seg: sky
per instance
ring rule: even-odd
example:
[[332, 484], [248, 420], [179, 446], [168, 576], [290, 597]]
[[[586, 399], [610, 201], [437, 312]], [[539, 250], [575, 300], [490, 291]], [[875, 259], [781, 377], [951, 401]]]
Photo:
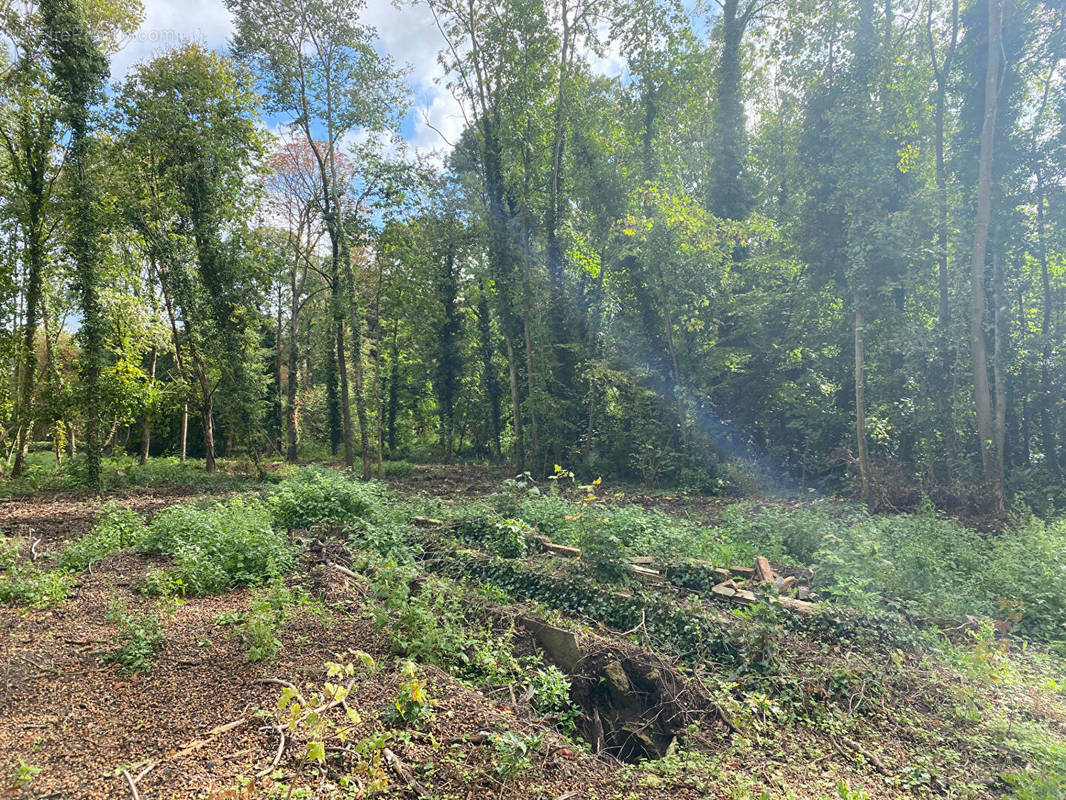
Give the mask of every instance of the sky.
[[[390, 54], [397, 63], [409, 70], [406, 80], [411, 93], [411, 106], [401, 130], [404, 139], [421, 153], [449, 150], [441, 134], [449, 141], [456, 141], [462, 129], [462, 117], [458, 104], [444, 85], [443, 72], [436, 57], [444, 43], [428, 9], [423, 5], [395, 7], [390, 0], [368, 0], [360, 20], [378, 30], [380, 50]], [[215, 50], [225, 50], [233, 30], [232, 21], [222, 0], [143, 0], [146, 18], [139, 29], [112, 59], [112, 79], [121, 80], [136, 64], [149, 60], [170, 48], [192, 40]], [[268, 125], [276, 124], [280, 120], [268, 120]]]

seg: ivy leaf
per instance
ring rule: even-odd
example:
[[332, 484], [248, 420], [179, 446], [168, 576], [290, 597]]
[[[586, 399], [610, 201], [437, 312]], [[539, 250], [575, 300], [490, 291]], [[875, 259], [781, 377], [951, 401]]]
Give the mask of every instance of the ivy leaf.
[[310, 741], [307, 746], [307, 758], [309, 761], [321, 763], [325, 761], [325, 754], [324, 743], [320, 741]]

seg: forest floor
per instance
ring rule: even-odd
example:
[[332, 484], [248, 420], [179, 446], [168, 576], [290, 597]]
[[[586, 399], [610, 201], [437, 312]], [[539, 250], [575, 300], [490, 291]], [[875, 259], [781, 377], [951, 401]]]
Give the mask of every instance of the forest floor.
[[[141, 589], [150, 570], [168, 561], [124, 551], [107, 557], [76, 577], [67, 598], [51, 609], [0, 606], [0, 798], [205, 798], [209, 800], [337, 797], [618, 799], [733, 798], [740, 800], [853, 800], [926, 796], [1042, 800], [1065, 797], [1057, 777], [1041, 778], [1038, 753], [1066, 753], [1066, 669], [1062, 660], [1021, 644], [1008, 647], [966, 636], [966, 624], [942, 634], [957, 641], [946, 656], [885, 628], [822, 624], [742, 613], [697, 593], [681, 592], [678, 605], [726, 631], [745, 660], [770, 659], [772, 669], [732, 671], [659, 653], [641, 628], [623, 633], [594, 619], [512, 591], [473, 592], [451, 606], [427, 605], [431, 611], [452, 614], [475, 604], [532, 675], [552, 663], [569, 667], [584, 716], [569, 737], [530, 703], [533, 691], [514, 679], [476, 685], [429, 663], [416, 663], [421, 689], [432, 701], [432, 716], [421, 725], [386, 734], [378, 716], [410, 687], [412, 671], [399, 660], [387, 617], [395, 611], [345, 544], [309, 537], [288, 584], [304, 586], [312, 600], [295, 606], [277, 633], [281, 646], [273, 660], [251, 664], [241, 637], [221, 621], [248, 612], [255, 593], [247, 588], [173, 604], [161, 619], [165, 639], [148, 674], [130, 675], [108, 657], [116, 642], [116, 625], [108, 611], [118, 598], [132, 616], [158, 607]], [[51, 492], [0, 502], [0, 532], [38, 544], [22, 558], [61, 548], [89, 530], [105, 497]], [[474, 467], [422, 467], [389, 482], [392, 495], [455, 511], [490, 494], [508, 474]], [[328, 665], [355, 662], [350, 696], [330, 705], [331, 689], [310, 704], [353, 712], [321, 733], [287, 732], [278, 703], [287, 683], [305, 693], [340, 678]], [[726, 500], [639, 492], [626, 499], [713, 527]], [[117, 493], [118, 502], [148, 516], [170, 505], [233, 494], [172, 485]], [[577, 635], [583, 654], [579, 666], [564, 665], [525, 614]], [[306, 742], [321, 738], [352, 768], [349, 784], [314, 764]], [[426, 557], [412, 585], [438, 581], [451, 568], [446, 541], [436, 560]], [[568, 586], [567, 565], [542, 553], [525, 561]], [[660, 757], [631, 763], [643, 742]], [[596, 743], [613, 724], [615, 752]], [[1024, 795], [1009, 774], [1034, 776]], [[459, 554], [480, 570], [475, 547]]]

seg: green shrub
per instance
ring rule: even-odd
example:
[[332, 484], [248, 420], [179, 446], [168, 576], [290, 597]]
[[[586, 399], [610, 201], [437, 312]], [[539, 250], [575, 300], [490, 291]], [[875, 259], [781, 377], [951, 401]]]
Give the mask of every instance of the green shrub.
[[189, 595], [198, 596], [221, 592], [236, 586], [261, 584], [283, 575], [291, 566], [293, 555], [286, 539], [286, 534], [274, 528], [270, 510], [262, 502], [237, 499], [203, 508], [179, 506], [166, 509], [154, 518], [142, 546], [142, 551], [151, 554], [168, 554], [174, 557], [176, 564], [171, 573]]
[[0, 572], [0, 603], [24, 606], [41, 609], [52, 608], [62, 603], [67, 597], [72, 581], [70, 577], [57, 570], [42, 571], [28, 563], [14, 566]]
[[396, 477], [409, 475], [414, 471], [414, 466], [411, 462], [401, 460], [397, 461], [383, 461], [382, 466], [382, 472], [385, 477]]
[[580, 711], [570, 696], [571, 684], [566, 674], [553, 664], [544, 669], [538, 669], [530, 674], [527, 680], [529, 686], [534, 692], [530, 703], [538, 713], [551, 718], [564, 733], [571, 736], [576, 730], [576, 721]]
[[576, 544], [580, 531], [573, 516], [581, 511], [580, 505], [560, 496], [540, 495], [526, 496], [509, 510], [505, 508], [500, 509], [501, 516], [520, 519], [537, 529], [537, 532], [560, 544]]
[[383, 711], [382, 718], [385, 722], [396, 727], [411, 728], [418, 728], [432, 717], [432, 707], [425, 689], [425, 684], [413, 676], [413, 668], [408, 668], [409, 680], [402, 684], [395, 701]]
[[630, 568], [627, 559], [629, 552], [624, 542], [611, 530], [610, 526], [593, 517], [584, 524], [578, 543], [581, 550], [581, 558], [596, 578], [608, 583], [616, 583], [624, 581], [630, 574]]
[[[105, 491], [137, 486], [144, 487], [174, 485], [238, 489], [259, 478], [253, 470], [236, 468], [226, 469], [234, 465], [220, 462], [220, 470], [207, 474], [202, 461], [194, 460], [181, 461], [175, 457], [153, 457], [144, 465], [139, 464], [139, 458], [128, 456], [117, 456], [104, 459], [101, 468], [101, 481]], [[19, 479], [0, 483], [0, 496], [23, 496], [41, 490], [71, 491], [86, 488], [83, 478], [83, 455], [65, 459], [61, 466], [56, 466], [54, 453], [30, 453], [27, 472]]]
[[135, 674], [148, 674], [153, 666], [152, 660], [155, 653], [165, 640], [165, 634], [157, 617], [151, 614], [134, 615], [129, 613], [116, 597], [107, 610], [107, 619], [119, 626], [118, 642], [120, 646], [108, 656], [109, 660], [117, 662], [125, 672]]
[[65, 549], [60, 555], [58, 561], [60, 567], [66, 571], [77, 572], [83, 571], [91, 565], [114, 553], [139, 546], [147, 533], [147, 527], [143, 518], [131, 509], [121, 506], [113, 500], [107, 503], [97, 512], [93, 528]]
[[279, 580], [269, 586], [257, 591], [251, 596], [249, 612], [226, 612], [216, 617], [215, 623], [221, 625], [236, 624], [236, 634], [245, 648], [248, 661], [253, 663], [272, 660], [282, 645], [280, 637], [284, 625], [294, 615], [296, 605], [307, 603], [309, 598], [299, 585], [293, 589], [288, 588], [283, 581]]
[[1005, 531], [996, 537], [985, 565], [981, 582], [990, 602], [1000, 597], [1021, 602], [1023, 613], [1018, 628], [1031, 635], [1050, 640], [1066, 640], [1066, 520], [1046, 523], [1033, 518], [1018, 529]]
[[939, 518], [928, 512], [923, 514], [867, 517], [824, 539], [815, 559], [815, 576], [821, 591], [843, 603], [859, 608], [871, 608], [882, 603], [939, 618], [950, 618], [985, 610], [974, 579], [984, 567], [986, 548], [979, 535], [953, 521]]
[[413, 566], [384, 562], [377, 565], [372, 585], [379, 605], [375, 620], [376, 627], [385, 633], [394, 652], [415, 661], [439, 666], [466, 680], [492, 683], [507, 679], [517, 666], [509, 636], [493, 635], [490, 620], [477, 614], [478, 608], [449, 581], [429, 575], [419, 575]]
[[454, 532], [459, 538], [486, 548], [505, 558], [517, 558], [527, 555], [533, 531], [527, 523], [518, 519], [502, 519], [485, 507], [477, 505], [465, 510], [455, 523]]
[[307, 528], [317, 525], [344, 525], [369, 516], [379, 505], [383, 490], [376, 484], [356, 481], [341, 473], [310, 467], [296, 471], [292, 477], [281, 483], [267, 500], [278, 524], [288, 529]]

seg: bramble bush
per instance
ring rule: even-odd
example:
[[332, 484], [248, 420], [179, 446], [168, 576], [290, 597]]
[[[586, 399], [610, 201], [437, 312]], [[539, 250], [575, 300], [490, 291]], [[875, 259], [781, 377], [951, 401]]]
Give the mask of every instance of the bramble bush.
[[176, 563], [171, 573], [189, 595], [198, 596], [221, 592], [237, 586], [262, 584], [284, 575], [291, 565], [293, 557], [285, 532], [275, 528], [270, 510], [264, 503], [237, 498], [205, 508], [178, 506], [164, 510], [153, 519], [141, 550], [150, 555], [172, 555]]
[[108, 502], [97, 512], [93, 528], [65, 549], [58, 558], [58, 564], [64, 571], [79, 572], [108, 556], [123, 550], [133, 549], [139, 546], [147, 534], [147, 527], [142, 516], [112, 500]]
[[1017, 528], [998, 535], [993, 542], [982, 577], [983, 589], [990, 599], [1001, 597], [1022, 603], [1022, 616], [1018, 626], [1019, 630], [1043, 639], [1059, 641], [1066, 641], [1066, 518], [1047, 523], [1033, 517]]
[[358, 481], [342, 473], [310, 467], [295, 471], [293, 475], [278, 486], [267, 501], [277, 524], [288, 529], [307, 528], [317, 525], [344, 525], [369, 516], [379, 505], [382, 495], [382, 488], [377, 484]]

